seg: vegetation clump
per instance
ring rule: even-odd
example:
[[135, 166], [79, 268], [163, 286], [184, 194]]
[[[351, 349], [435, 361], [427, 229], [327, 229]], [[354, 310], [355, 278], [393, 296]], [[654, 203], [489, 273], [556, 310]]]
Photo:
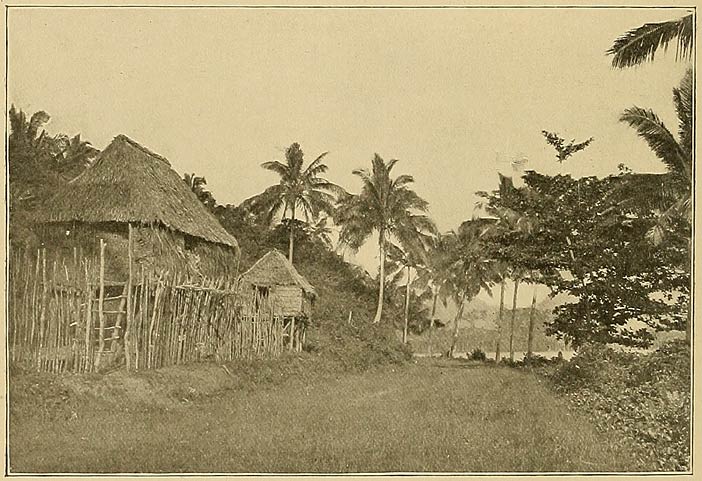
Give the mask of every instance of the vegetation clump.
[[580, 409], [593, 414], [593, 418], [600, 428], [622, 433], [650, 452], [659, 464], [658, 469], [665, 471], [681, 471], [689, 469], [690, 445], [690, 347], [685, 341], [675, 340], [663, 345], [654, 352], [647, 354], [624, 352], [599, 344], [590, 344], [582, 347], [571, 361], [563, 363], [549, 374], [555, 389], [566, 396]]

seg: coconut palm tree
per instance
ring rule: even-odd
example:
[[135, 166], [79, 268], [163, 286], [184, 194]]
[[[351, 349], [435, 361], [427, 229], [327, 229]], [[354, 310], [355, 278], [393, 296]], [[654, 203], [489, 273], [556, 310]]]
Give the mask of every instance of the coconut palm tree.
[[646, 205], [660, 212], [657, 223], [647, 235], [656, 244], [662, 242], [669, 223], [677, 217], [691, 223], [692, 217], [691, 201], [693, 162], [693, 135], [692, 70], [688, 69], [679, 86], [673, 89], [673, 98], [678, 118], [678, 138], [676, 139], [653, 110], [634, 106], [625, 110], [619, 119], [635, 129], [638, 135], [645, 141], [660, 160], [665, 164], [667, 172], [663, 174], [631, 174], [617, 195], [631, 202]]
[[410, 306], [412, 283], [412, 270], [416, 272], [427, 263], [427, 246], [431, 241], [429, 240], [430, 236], [418, 231], [416, 235], [406, 238], [403, 246], [397, 245], [391, 242], [388, 243], [387, 258], [390, 264], [395, 264], [398, 268], [388, 277], [391, 279], [397, 279], [404, 276], [405, 280], [405, 307], [404, 312], [403, 343], [407, 343], [410, 312]]
[[665, 52], [671, 42], [675, 42], [676, 50], [676, 60], [690, 60], [694, 46], [694, 16], [690, 14], [679, 19], [656, 23], [647, 23], [642, 26], [632, 29], [616, 39], [613, 45], [606, 53], [613, 56], [612, 65], [617, 68], [624, 68], [633, 66], [653, 60], [657, 51], [661, 47]]
[[332, 231], [331, 227], [328, 225], [329, 217], [325, 216], [320, 216], [314, 223], [310, 223], [306, 228], [307, 233], [310, 239], [319, 241], [321, 243], [329, 250], [333, 250], [333, 245], [331, 237]]
[[[478, 202], [478, 206], [486, 211], [489, 215], [493, 216], [493, 222], [487, 225], [484, 234], [487, 241], [515, 234], [532, 234], [536, 229], [538, 224], [537, 220], [520, 212], [509, 206], [512, 198], [518, 194], [519, 190], [515, 188], [511, 178], [499, 174], [500, 185], [498, 190], [494, 192], [497, 203]], [[500, 305], [498, 317], [498, 336], [496, 348], [496, 362], [500, 360], [500, 349], [504, 311], [504, 300], [507, 280], [511, 279], [513, 283], [512, 307], [510, 323], [509, 345], [510, 361], [514, 361], [514, 333], [516, 318], [516, 304], [520, 283], [528, 278], [528, 270], [523, 267], [520, 257], [521, 253], [518, 246], [508, 249], [507, 253], [498, 255], [499, 260], [495, 262], [495, 270], [496, 276], [500, 283]], [[566, 146], [562, 138], [545, 131], [543, 133], [549, 143], [556, 147], [558, 160], [560, 164], [574, 153], [584, 149], [593, 139], [577, 144], [573, 141]], [[495, 245], [499, 253], [503, 248], [498, 240]], [[481, 197], [490, 198], [488, 194], [480, 193]]]
[[57, 139], [61, 146], [61, 150], [55, 157], [59, 172], [66, 177], [70, 179], [74, 178], [78, 175], [90, 165], [99, 153], [99, 150], [94, 147], [87, 141], [82, 140], [79, 133], [73, 137], [63, 136]]
[[[692, 221], [693, 132], [692, 69], [688, 69], [679, 86], [673, 89], [673, 99], [678, 119], [678, 139], [670, 132], [653, 110], [634, 107], [625, 110], [619, 119], [631, 126], [665, 165], [667, 172], [663, 174], [625, 174], [623, 186], [613, 194], [623, 199], [623, 204], [628, 202], [648, 207], [658, 214], [655, 225], [647, 233], [648, 239], [655, 245], [664, 242], [673, 222], [682, 220], [686, 226], [690, 226]], [[692, 250], [692, 231], [687, 227], [686, 234], [688, 245], [688, 261], [682, 267], [686, 272], [690, 272], [689, 256]], [[688, 307], [688, 321], [686, 327], [686, 339], [691, 340], [691, 312]]]
[[17, 109], [12, 104], [9, 114], [10, 125], [11, 129], [9, 137], [10, 150], [29, 149], [40, 149], [49, 138], [43, 127], [51, 118], [45, 111], [39, 111], [33, 114], [28, 121], [26, 115], [21, 109]]
[[[430, 293], [431, 302], [430, 321], [428, 331], [428, 353], [430, 357], [433, 355], [432, 346], [434, 322], [436, 315], [437, 303], [442, 294], [445, 294], [444, 284], [447, 279], [447, 266], [450, 265], [450, 245], [452, 241], [453, 233], [443, 234], [437, 233], [427, 247], [425, 258], [423, 263], [416, 266], [417, 274], [413, 287], [422, 291]], [[445, 295], [442, 299], [443, 304], [446, 305], [446, 298]]]
[[449, 250], [449, 256], [450, 262], [446, 269], [447, 274], [442, 285], [443, 293], [449, 293], [458, 307], [454, 322], [454, 329], [452, 337], [452, 342], [449, 352], [449, 358], [454, 356], [459, 332], [459, 323], [462, 316], [466, 302], [471, 300], [483, 289], [489, 293], [495, 278], [495, 265], [494, 260], [487, 256], [483, 240], [486, 233], [484, 220], [479, 219], [462, 223], [457, 233], [450, 233], [446, 243]]
[[328, 171], [328, 166], [322, 162], [328, 152], [322, 153], [305, 168], [303, 151], [298, 143], [294, 143], [286, 149], [284, 162], [276, 160], [264, 162], [262, 167], [279, 175], [280, 179], [279, 183], [268, 188], [256, 198], [255, 204], [260, 211], [266, 213], [266, 218], [269, 223], [279, 214], [289, 219], [289, 261], [293, 263], [294, 245], [294, 228], [297, 215], [301, 212], [308, 224], [311, 220], [316, 220], [321, 212], [332, 215], [338, 195], [344, 193], [342, 188], [320, 176]]
[[211, 210], [215, 209], [216, 202], [211, 193], [205, 187], [207, 184], [205, 177], [197, 176], [193, 173], [189, 174], [184, 174], [183, 180], [202, 203]]
[[434, 229], [433, 224], [426, 214], [428, 203], [409, 187], [415, 181], [411, 175], [400, 175], [395, 178], [390, 177], [392, 170], [398, 161], [392, 160], [386, 163], [377, 153], [373, 158], [371, 170], [357, 169], [352, 172], [362, 180], [362, 188], [360, 193], [355, 195], [347, 194], [342, 197], [336, 210], [335, 223], [341, 227], [340, 241], [353, 249], [359, 249], [373, 233], [378, 233], [379, 263], [379, 282], [378, 303], [373, 323], [379, 323], [382, 315], [386, 274], [385, 267], [387, 242], [393, 236], [401, 243], [410, 242], [410, 238], [418, 233], [431, 233]]

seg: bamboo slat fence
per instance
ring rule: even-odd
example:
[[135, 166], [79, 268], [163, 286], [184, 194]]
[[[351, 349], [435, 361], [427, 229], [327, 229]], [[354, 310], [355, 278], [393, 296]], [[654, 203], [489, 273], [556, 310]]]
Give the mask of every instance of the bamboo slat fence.
[[105, 243], [101, 240], [100, 257], [88, 258], [75, 248], [72, 258], [53, 256], [45, 248], [32, 252], [11, 249], [9, 258], [8, 321], [8, 338], [11, 363], [41, 372], [94, 372], [123, 366], [130, 370], [152, 369], [177, 364], [210, 359], [218, 361], [278, 356], [286, 349], [300, 350], [304, 336], [303, 329], [275, 314], [267, 298], [256, 291], [242, 292], [234, 282], [221, 279], [206, 279], [195, 282], [178, 274], [148, 272], [133, 265], [130, 252], [128, 279], [122, 282], [105, 279]]

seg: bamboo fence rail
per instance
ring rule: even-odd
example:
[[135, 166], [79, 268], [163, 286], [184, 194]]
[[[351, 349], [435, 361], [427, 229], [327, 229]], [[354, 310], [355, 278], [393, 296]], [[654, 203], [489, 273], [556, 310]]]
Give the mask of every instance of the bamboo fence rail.
[[300, 350], [301, 332], [293, 330], [295, 325], [276, 315], [266, 296], [256, 291], [242, 292], [235, 283], [222, 279], [203, 279], [195, 281], [178, 274], [149, 272], [133, 266], [130, 252], [128, 278], [125, 282], [105, 281], [105, 243], [101, 241], [99, 258], [86, 258], [75, 249], [70, 259], [53, 256], [44, 249], [33, 252], [10, 249], [8, 307], [8, 337], [11, 363], [41, 372], [93, 372], [123, 366], [129, 369], [140, 370], [211, 359], [219, 362], [242, 358], [275, 357], [292, 347], [294, 340]]

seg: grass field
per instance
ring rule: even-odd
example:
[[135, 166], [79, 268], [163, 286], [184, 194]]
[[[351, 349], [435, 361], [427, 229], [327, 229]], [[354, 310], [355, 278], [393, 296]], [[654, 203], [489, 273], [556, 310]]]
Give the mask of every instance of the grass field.
[[535, 375], [506, 368], [455, 362], [426, 360], [416, 365], [395, 367], [311, 382], [288, 383], [256, 390], [232, 390], [186, 402], [137, 407], [123, 401], [117, 409], [82, 405], [75, 415], [48, 421], [41, 416], [10, 417], [10, 472], [270, 472], [584, 472], [649, 470], [648, 462], [623, 440], [597, 432], [589, 420], [555, 397]]

